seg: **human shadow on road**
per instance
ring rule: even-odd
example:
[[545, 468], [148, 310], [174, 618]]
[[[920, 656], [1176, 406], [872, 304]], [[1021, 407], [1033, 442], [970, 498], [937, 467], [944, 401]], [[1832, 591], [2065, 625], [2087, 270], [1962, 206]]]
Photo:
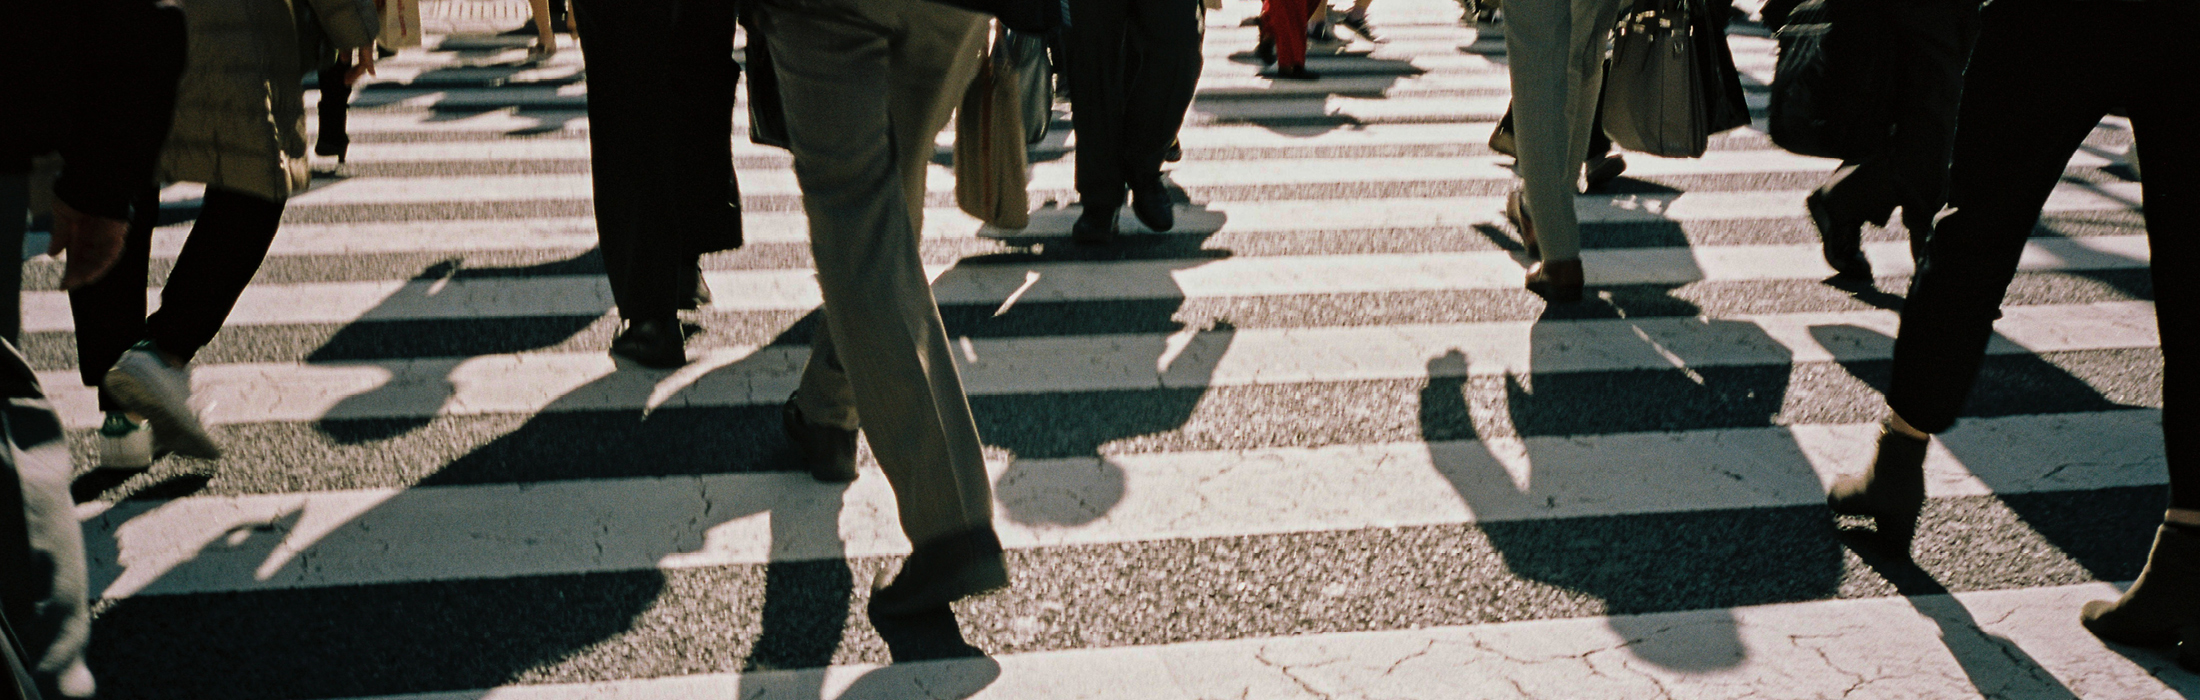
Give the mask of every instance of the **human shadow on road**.
[[[1768, 352], [1785, 352], [1753, 323], [1702, 319], [1694, 331], [1633, 327], [1646, 351], [1670, 358], [1674, 368], [1619, 371], [1567, 371], [1565, 365], [1586, 355], [1634, 354], [1618, 348], [1583, 348], [1594, 343], [1543, 321], [1531, 327], [1526, 371], [1469, 377], [1471, 359], [1457, 349], [1431, 359], [1420, 410], [1422, 432], [1434, 463], [1478, 517], [1478, 525], [1512, 573], [1531, 582], [1584, 595], [1638, 659], [1687, 673], [1737, 667], [1748, 657], [1730, 612], [1714, 622], [1669, 630], [1638, 615], [1681, 610], [1713, 611], [1748, 605], [1821, 599], [1838, 592], [1843, 559], [1823, 509], [1788, 507], [1741, 510], [1693, 510], [1687, 484], [1646, 485], [1644, 490], [1669, 492], [1645, 497], [1673, 501], [1621, 509], [1628, 514], [1547, 518], [1549, 510], [1603, 499], [1594, 493], [1567, 493], [1571, 488], [1652, 477], [1598, 472], [1635, 465], [1565, 463], [1568, 441], [1621, 438], [1628, 433], [1665, 432], [1702, 422], [1709, 412], [1719, 428], [1771, 427], [1784, 398], [1789, 367], [1779, 359], [1748, 367], [1719, 367], [1703, 345], [1686, 343], [1689, 333], [1710, 335]], [[1815, 489], [1815, 480], [1806, 467], [1791, 476], [1753, 488], [1775, 490]], [[1797, 546], [1797, 533], [1824, 532], [1823, 545]], [[1717, 476], [1715, 463], [1700, 467], [1707, 477]]]
[[470, 281], [500, 279], [534, 280], [568, 278], [587, 280], [602, 275], [601, 249], [594, 248], [568, 258], [534, 265], [466, 268], [462, 258], [432, 264], [304, 357], [306, 363], [327, 366], [386, 363], [392, 355], [411, 356], [415, 353], [393, 353], [387, 348], [393, 335], [404, 339], [439, 338], [462, 342], [466, 351], [457, 357], [429, 357], [399, 364], [410, 369], [432, 369], [432, 363], [448, 365], [443, 376], [400, 369], [374, 389], [346, 396], [314, 423], [317, 429], [336, 443], [350, 444], [390, 440], [428, 425], [458, 391], [450, 376], [468, 357], [526, 352], [556, 346], [589, 328], [612, 309], [608, 293], [600, 293], [597, 306], [584, 313], [513, 318], [477, 318], [467, 306], [481, 301], [459, 292]]

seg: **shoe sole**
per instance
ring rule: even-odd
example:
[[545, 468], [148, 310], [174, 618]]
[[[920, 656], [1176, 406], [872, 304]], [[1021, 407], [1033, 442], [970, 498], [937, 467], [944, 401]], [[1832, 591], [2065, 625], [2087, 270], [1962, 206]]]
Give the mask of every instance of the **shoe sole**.
[[165, 436], [164, 442], [175, 454], [202, 459], [219, 459], [223, 453], [199, 420], [186, 405], [181, 415], [177, 415], [160, 399], [159, 394], [127, 373], [109, 370], [102, 385], [128, 409], [144, 417], [158, 434]]

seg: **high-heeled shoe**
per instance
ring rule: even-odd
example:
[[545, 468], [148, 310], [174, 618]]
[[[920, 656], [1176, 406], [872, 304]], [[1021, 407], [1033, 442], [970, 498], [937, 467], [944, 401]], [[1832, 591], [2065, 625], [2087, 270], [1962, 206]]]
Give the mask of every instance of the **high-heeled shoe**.
[[1525, 288], [1552, 303], [1572, 303], [1582, 300], [1585, 283], [1585, 274], [1581, 259], [1538, 262], [1529, 269], [1525, 278]]
[[2181, 662], [2200, 666], [2200, 616], [2200, 536], [2187, 527], [2167, 524], [2160, 526], [2145, 567], [2133, 585], [2116, 601], [2090, 601], [2083, 607], [2080, 620], [2086, 629], [2105, 641], [2136, 646], [2167, 646], [2184, 640]]
[[1923, 464], [1930, 441], [1905, 435], [1888, 426], [1883, 426], [1872, 465], [1865, 474], [1840, 479], [1830, 489], [1827, 501], [1830, 509], [1838, 514], [1873, 518], [1880, 536], [1899, 546], [1901, 552], [1908, 553], [1926, 495], [1923, 471]]

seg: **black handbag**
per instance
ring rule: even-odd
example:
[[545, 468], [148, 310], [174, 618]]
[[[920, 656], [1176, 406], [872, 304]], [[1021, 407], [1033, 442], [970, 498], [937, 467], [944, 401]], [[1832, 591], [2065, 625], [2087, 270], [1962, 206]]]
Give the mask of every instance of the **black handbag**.
[[1697, 66], [1701, 74], [1701, 95], [1708, 132], [1714, 134], [1750, 125], [1753, 120], [1727, 38], [1724, 17], [1714, 17], [1714, 13], [1724, 14], [1727, 6], [1721, 3], [1712, 9], [1713, 3], [1695, 2], [1690, 7], [1691, 36], [1699, 58]]
[[1881, 0], [1808, 0], [1795, 6], [1775, 36], [1780, 49], [1768, 109], [1768, 132], [1775, 145], [1801, 155], [1849, 160], [1864, 157], [1885, 147], [1894, 124], [1893, 73], [1886, 44], [1887, 24]]

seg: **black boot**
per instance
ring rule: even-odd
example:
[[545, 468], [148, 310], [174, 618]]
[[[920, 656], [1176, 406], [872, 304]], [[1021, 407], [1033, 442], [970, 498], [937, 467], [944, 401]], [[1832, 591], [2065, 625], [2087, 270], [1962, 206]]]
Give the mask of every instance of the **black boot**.
[[1806, 208], [1821, 236], [1824, 260], [1842, 277], [1865, 281], [1872, 280], [1872, 268], [1861, 250], [1861, 222], [1838, 221], [1820, 193], [1815, 191], [1806, 196]]
[[627, 327], [612, 343], [610, 353], [615, 357], [628, 359], [644, 366], [657, 369], [672, 369], [686, 364], [683, 333], [676, 318], [629, 321]]
[[856, 464], [858, 431], [811, 423], [803, 416], [794, 397], [790, 396], [783, 408], [783, 429], [788, 438], [803, 458], [806, 469], [817, 481], [829, 483], [847, 483], [858, 477]]
[[989, 525], [956, 534], [940, 537], [916, 546], [891, 583], [873, 592], [869, 605], [872, 614], [898, 616], [943, 609], [952, 601], [1007, 587], [1009, 580], [1000, 543]]
[[1901, 434], [1889, 426], [1883, 426], [1873, 464], [1864, 475], [1840, 479], [1834, 484], [1828, 496], [1828, 505], [1836, 514], [1873, 517], [1879, 534], [1898, 546], [1901, 552], [1908, 553], [1925, 498], [1923, 463], [1930, 441]]
[[1117, 236], [1118, 206], [1097, 207], [1087, 206], [1073, 225], [1071, 235], [1073, 242], [1084, 245], [1105, 245], [1113, 242]]
[[2094, 601], [2086, 603], [2081, 614], [2081, 622], [2089, 631], [2106, 641], [2135, 646], [2167, 646], [2178, 642], [2182, 629], [2185, 642], [2181, 660], [2189, 664], [2200, 655], [2193, 642], [2200, 641], [2200, 536], [2190, 527], [2165, 524], [2159, 528], [2145, 568], [2131, 587], [2116, 601]]
[[1153, 232], [1167, 232], [1174, 227], [1173, 203], [1169, 194], [1162, 185], [1159, 173], [1153, 173], [1131, 187], [1131, 207], [1134, 214], [1143, 225]]

